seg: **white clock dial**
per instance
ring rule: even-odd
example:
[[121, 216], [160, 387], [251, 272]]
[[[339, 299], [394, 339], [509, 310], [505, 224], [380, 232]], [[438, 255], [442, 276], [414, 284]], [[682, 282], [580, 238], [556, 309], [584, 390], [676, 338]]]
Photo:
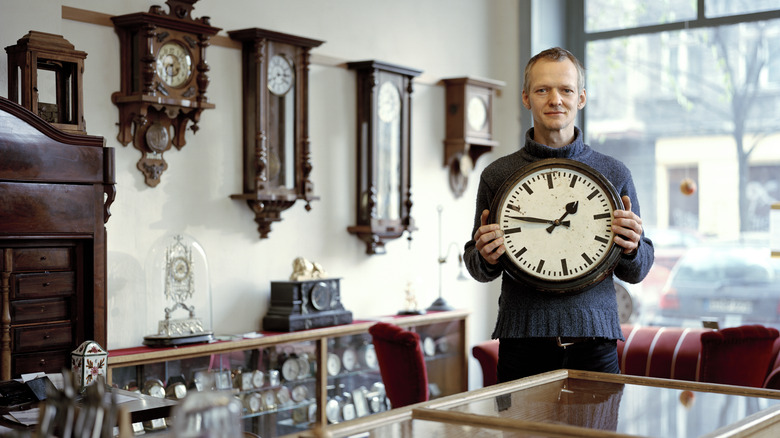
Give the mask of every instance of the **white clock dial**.
[[259, 370], [255, 370], [252, 374], [251, 380], [254, 388], [260, 388], [263, 386], [264, 382], [264, 374], [263, 372]]
[[610, 274], [619, 254], [619, 248], [614, 245], [612, 228], [613, 210], [623, 207], [619, 197], [609, 182], [594, 170], [580, 163], [563, 159], [550, 159], [537, 162], [522, 169], [505, 183], [491, 212], [504, 233], [506, 253], [503, 261], [510, 273], [544, 290], [571, 292], [585, 288]]
[[357, 354], [355, 348], [349, 347], [343, 351], [341, 362], [345, 370], [350, 371], [354, 370], [357, 364]]
[[190, 78], [192, 71], [192, 59], [188, 50], [182, 45], [176, 42], [169, 42], [161, 46], [156, 57], [156, 72], [158, 77], [167, 85], [173, 87], [178, 87], [184, 84]]
[[392, 122], [400, 118], [401, 101], [399, 92], [396, 86], [390, 82], [385, 82], [380, 86], [378, 100], [378, 115], [381, 121], [388, 123]]
[[327, 359], [326, 368], [327, 366], [327, 371], [329, 376], [337, 376], [341, 370], [341, 359], [337, 354], [333, 353], [329, 353]]
[[287, 93], [292, 87], [295, 78], [295, 74], [292, 63], [289, 59], [281, 55], [275, 55], [271, 57], [268, 65], [267, 78], [267, 85], [269, 90], [275, 94], [281, 96]]
[[486, 103], [480, 96], [474, 96], [468, 101], [467, 112], [467, 119], [470, 126], [473, 130], [478, 131], [483, 129], [487, 121], [487, 110]]
[[297, 379], [300, 373], [300, 363], [297, 358], [291, 357], [283, 361], [281, 372], [283, 378], [287, 381], [291, 381]]

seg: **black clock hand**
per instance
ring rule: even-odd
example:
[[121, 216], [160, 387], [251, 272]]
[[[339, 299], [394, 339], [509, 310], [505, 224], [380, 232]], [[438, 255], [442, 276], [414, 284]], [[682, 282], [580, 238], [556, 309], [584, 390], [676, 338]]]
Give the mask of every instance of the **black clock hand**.
[[[551, 220], [532, 217], [522, 216], [507, 216], [507, 218], [519, 220], [527, 222], [539, 223], [550, 224], [556, 224], [556, 221]], [[568, 227], [570, 225], [570, 221], [564, 221], [557, 224]]]
[[563, 220], [567, 215], [572, 214], [576, 214], [578, 206], [578, 201], [574, 201], [569, 203], [565, 207], [565, 211], [563, 215], [558, 219], [549, 227], [545, 230], [549, 233], [552, 233], [556, 226], [561, 225]]

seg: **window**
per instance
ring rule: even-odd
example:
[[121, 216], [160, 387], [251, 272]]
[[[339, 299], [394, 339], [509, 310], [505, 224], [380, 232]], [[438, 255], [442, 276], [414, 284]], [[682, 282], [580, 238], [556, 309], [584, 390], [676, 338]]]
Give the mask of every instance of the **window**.
[[[621, 159], [633, 172], [648, 236], [672, 230], [702, 239], [698, 245], [727, 245], [734, 250], [751, 247], [765, 248], [767, 263], [770, 256], [768, 245], [770, 204], [780, 201], [780, 42], [780, 5], [777, 1], [701, 0], [584, 0], [584, 29], [587, 102], [583, 123], [586, 140], [593, 148]], [[724, 307], [732, 309], [752, 309], [756, 312], [724, 313], [705, 305], [697, 310], [698, 317], [718, 317], [722, 326], [756, 322], [780, 327], [780, 287], [776, 282], [769, 288], [733, 288], [733, 303], [745, 303], [753, 298], [738, 296], [736, 290], [771, 297], [771, 304]], [[661, 308], [663, 302], [687, 303], [686, 296], [667, 300], [647, 296], [643, 322], [663, 321], [665, 325], [701, 325], [696, 316], [675, 320]], [[644, 290], [682, 294], [682, 289], [662, 289], [683, 273], [673, 268], [662, 275], [649, 275]], [[759, 280], [732, 258], [734, 267], [706, 266], [747, 285]], [[692, 180], [697, 190], [689, 195], [681, 193], [681, 184]], [[655, 252], [663, 257], [665, 249], [660, 237]], [[683, 255], [677, 252], [670, 267]]]

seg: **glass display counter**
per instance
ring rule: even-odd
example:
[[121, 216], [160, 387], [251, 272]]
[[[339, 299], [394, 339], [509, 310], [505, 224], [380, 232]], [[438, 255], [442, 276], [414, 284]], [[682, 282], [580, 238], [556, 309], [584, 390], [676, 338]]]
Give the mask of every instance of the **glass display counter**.
[[358, 320], [350, 324], [286, 333], [264, 332], [253, 338], [240, 338], [168, 348], [137, 347], [109, 351], [108, 380], [115, 387], [170, 399], [181, 399], [190, 391], [217, 390], [231, 391], [243, 404], [243, 430], [265, 437], [271, 437], [301, 432], [316, 426], [345, 423], [390, 410], [392, 406], [386, 396], [368, 328], [379, 320], [393, 323], [419, 334], [425, 355], [432, 399], [466, 391], [468, 374], [465, 337], [468, 311], [455, 310], [408, 316], [393, 316], [368, 320]]

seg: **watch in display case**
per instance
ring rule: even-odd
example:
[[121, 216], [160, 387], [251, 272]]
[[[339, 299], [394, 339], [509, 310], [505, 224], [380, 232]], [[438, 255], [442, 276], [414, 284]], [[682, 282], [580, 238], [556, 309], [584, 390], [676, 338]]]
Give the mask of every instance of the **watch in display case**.
[[285, 406], [291, 404], [292, 400], [292, 395], [290, 389], [286, 386], [282, 386], [278, 388], [276, 393], [276, 397], [280, 406]]
[[309, 393], [308, 388], [304, 385], [298, 385], [293, 388], [291, 392], [291, 396], [292, 400], [299, 403], [305, 401], [308, 397]]
[[339, 423], [341, 416], [340, 411], [341, 407], [339, 402], [336, 398], [332, 398], [327, 401], [325, 409], [326, 413], [326, 417], [329, 423], [334, 424]]
[[375, 370], [379, 368], [378, 360], [375, 348], [373, 344], [365, 344], [359, 348], [358, 353], [359, 360], [362, 366], [368, 369]]
[[341, 359], [342, 365], [346, 371], [352, 371], [356, 369], [358, 362], [358, 357], [357, 352], [354, 348], [350, 346], [345, 349], [342, 353]]
[[264, 386], [264, 380], [265, 376], [263, 372], [259, 370], [254, 370], [251, 374], [251, 381], [253, 388], [258, 389]]
[[299, 378], [301, 371], [301, 364], [299, 361], [297, 356], [291, 355], [285, 358], [284, 357], [281, 367], [281, 372], [282, 378], [286, 381], [293, 381]]
[[341, 360], [338, 354], [332, 353], [328, 353], [326, 361], [326, 366], [328, 375], [332, 377], [336, 376], [340, 373], [342, 365]]

